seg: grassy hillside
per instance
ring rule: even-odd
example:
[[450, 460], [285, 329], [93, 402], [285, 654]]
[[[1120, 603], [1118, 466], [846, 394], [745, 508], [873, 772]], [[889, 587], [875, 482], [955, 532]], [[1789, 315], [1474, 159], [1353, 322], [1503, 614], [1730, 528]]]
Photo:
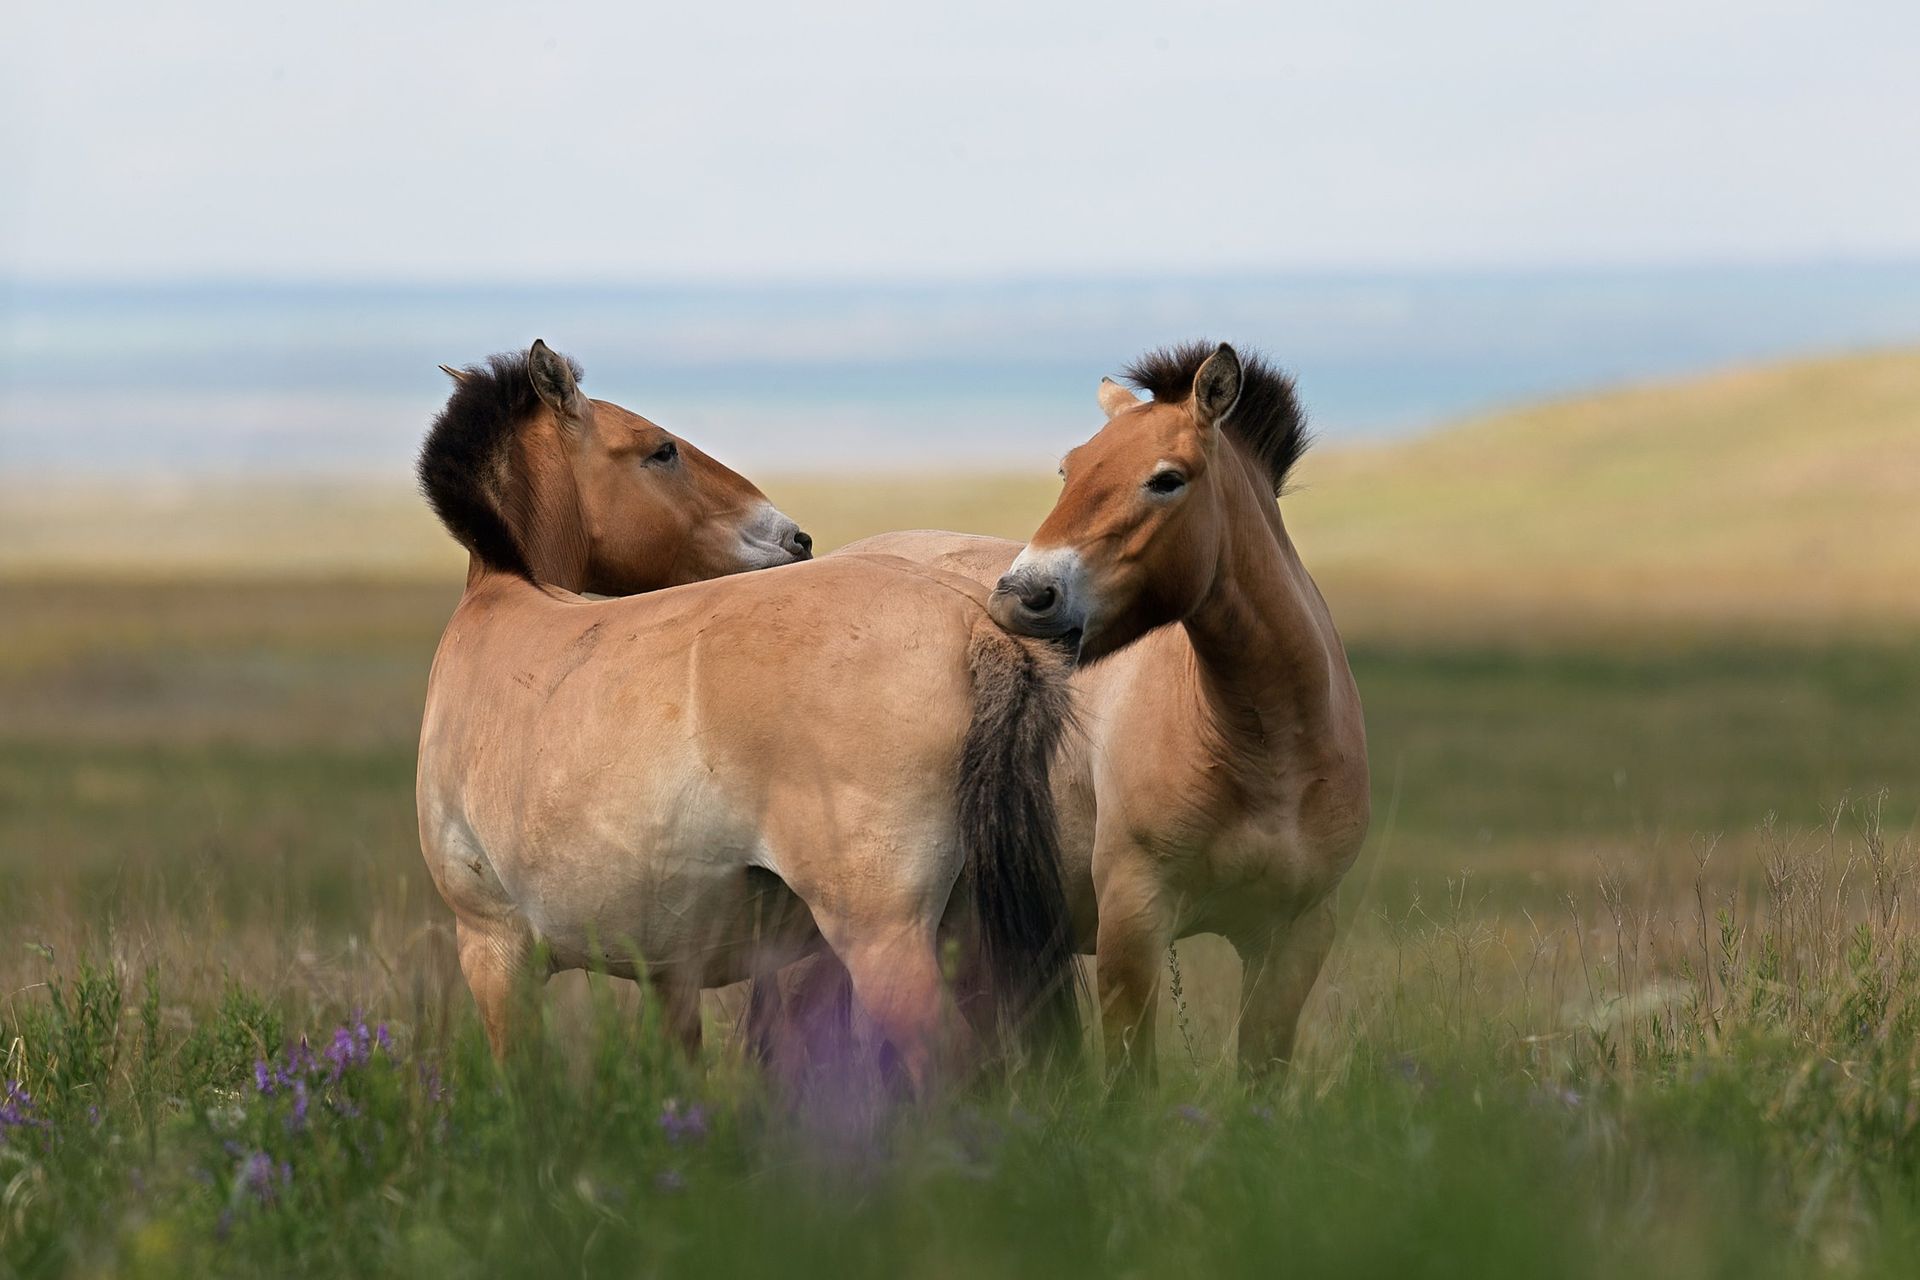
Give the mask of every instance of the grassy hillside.
[[1920, 605], [1920, 352], [1900, 352], [1838, 358], [1734, 372], [1526, 408], [1391, 446], [1311, 454], [1287, 511], [1312, 566], [1348, 594], [1362, 599], [1407, 594], [1501, 604], [1604, 606], [1628, 615], [1669, 613], [1764, 618], [1914, 616]]

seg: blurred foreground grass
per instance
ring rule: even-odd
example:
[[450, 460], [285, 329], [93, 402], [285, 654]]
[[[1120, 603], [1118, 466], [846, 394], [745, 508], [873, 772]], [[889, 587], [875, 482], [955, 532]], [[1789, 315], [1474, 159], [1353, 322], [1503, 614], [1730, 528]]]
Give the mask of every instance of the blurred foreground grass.
[[555, 982], [542, 1022], [502, 1072], [486, 1056], [440, 944], [377, 914], [351, 946], [321, 945], [255, 913], [240, 927], [157, 902], [11, 964], [40, 985], [0, 1004], [9, 1085], [0, 1106], [0, 1264], [7, 1274], [866, 1275], [1350, 1274], [1411, 1276], [1908, 1275], [1920, 1231], [1920, 961], [1912, 848], [1890, 846], [1870, 804], [1849, 809], [1824, 833], [1772, 833], [1752, 858], [1704, 857], [1643, 880], [1621, 869], [1566, 884], [1559, 907], [1531, 915], [1440, 876], [1426, 893], [1355, 915], [1315, 998], [1304, 1053], [1283, 1085], [1246, 1089], [1223, 1064], [1218, 962], [1183, 947], [1160, 1088], [1112, 1101], [1086, 1076], [977, 1083], [923, 1109], [789, 1102], [741, 1063], [730, 1017], [717, 1009], [703, 1071], [678, 1062], [622, 983]]

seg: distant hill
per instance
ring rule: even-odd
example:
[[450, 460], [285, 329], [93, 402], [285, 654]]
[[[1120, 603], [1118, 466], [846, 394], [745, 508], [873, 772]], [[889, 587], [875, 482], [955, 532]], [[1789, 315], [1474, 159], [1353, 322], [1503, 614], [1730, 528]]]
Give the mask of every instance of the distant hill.
[[[1829, 358], [1725, 373], [1526, 407], [1377, 448], [1325, 448], [1310, 454], [1283, 509], [1304, 555], [1348, 625], [1415, 625], [1533, 619], [1834, 621], [1920, 618], [1920, 351]], [[13, 477], [0, 481], [0, 574], [42, 576], [160, 574], [376, 576], [457, 580], [465, 561], [405, 483], [222, 481], [117, 485]], [[764, 488], [830, 548], [874, 530], [945, 526], [1020, 538], [1036, 527], [1058, 488], [1052, 476], [766, 477]]]
[[1377, 449], [1339, 449], [1311, 453], [1283, 510], [1310, 566], [1334, 592], [1367, 608], [1424, 605], [1598, 614], [1751, 617], [1785, 621], [1856, 617], [1920, 617], [1920, 352], [1901, 351], [1824, 359], [1733, 371], [1522, 408]]

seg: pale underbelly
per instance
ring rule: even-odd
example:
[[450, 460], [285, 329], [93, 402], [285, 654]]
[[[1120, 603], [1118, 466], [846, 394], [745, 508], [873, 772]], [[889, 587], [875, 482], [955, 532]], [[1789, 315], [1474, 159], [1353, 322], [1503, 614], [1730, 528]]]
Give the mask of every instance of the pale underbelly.
[[697, 978], [700, 986], [719, 986], [775, 969], [814, 950], [821, 940], [806, 905], [772, 873], [741, 864], [725, 869], [691, 859], [678, 868], [650, 867], [645, 875], [622, 879], [598, 889], [570, 886], [544, 894], [534, 889], [518, 904], [524, 918], [560, 968], [601, 967], [622, 976], [638, 976], [639, 971], [669, 971], [681, 978]]
[[777, 968], [818, 948], [819, 936], [808, 908], [767, 865], [769, 859], [757, 832], [732, 815], [698, 805], [682, 808], [676, 822], [651, 821], [623, 804], [597, 821], [544, 822], [532, 833], [504, 817], [458, 824], [476, 855], [453, 866], [453, 875], [470, 875], [497, 911], [517, 917], [547, 950], [555, 969], [596, 967], [621, 976], [667, 971], [705, 986], [723, 985]]

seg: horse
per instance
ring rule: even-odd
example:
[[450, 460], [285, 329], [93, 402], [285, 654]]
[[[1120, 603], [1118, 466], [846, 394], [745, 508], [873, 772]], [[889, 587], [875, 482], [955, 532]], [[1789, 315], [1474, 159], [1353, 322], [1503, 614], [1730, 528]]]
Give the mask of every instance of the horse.
[[1123, 1083], [1151, 1078], [1160, 968], [1172, 941], [1198, 933], [1224, 934], [1243, 961], [1237, 1056], [1249, 1075], [1263, 1075], [1292, 1059], [1301, 1011], [1336, 936], [1335, 889], [1355, 859], [1369, 825], [1368, 755], [1360, 697], [1329, 609], [1290, 540], [1276, 500], [1309, 440], [1291, 381], [1260, 359], [1199, 342], [1147, 354], [1126, 372], [1147, 399], [1109, 378], [1099, 388], [1106, 425], [1063, 459], [1058, 502], [1027, 544], [929, 530], [880, 535], [834, 554], [901, 556], [992, 584], [991, 615], [1013, 634], [1062, 639], [1077, 649], [1072, 705], [1083, 730], [1066, 738], [1055, 771], [1077, 948], [1094, 955], [1107, 1063]]
[[583, 966], [647, 982], [671, 1032], [690, 1054], [701, 1049], [700, 991], [772, 972], [824, 946], [851, 975], [852, 991], [918, 1092], [972, 1040], [942, 976], [942, 947], [958, 938], [987, 976], [990, 1022], [1011, 1025], [1029, 1047], [1078, 1037], [1073, 964], [1048, 766], [1064, 720], [1068, 661], [1051, 642], [1009, 636], [990, 620], [985, 587], [952, 574], [890, 558], [811, 559], [811, 541], [749, 482], [649, 420], [580, 391], [580, 367], [540, 343], [462, 370], [421, 451], [417, 473], [429, 504], [470, 555], [466, 586], [432, 661], [416, 779], [421, 847], [432, 879], [455, 917], [458, 957], [495, 1055], [509, 1051], [516, 982]]

